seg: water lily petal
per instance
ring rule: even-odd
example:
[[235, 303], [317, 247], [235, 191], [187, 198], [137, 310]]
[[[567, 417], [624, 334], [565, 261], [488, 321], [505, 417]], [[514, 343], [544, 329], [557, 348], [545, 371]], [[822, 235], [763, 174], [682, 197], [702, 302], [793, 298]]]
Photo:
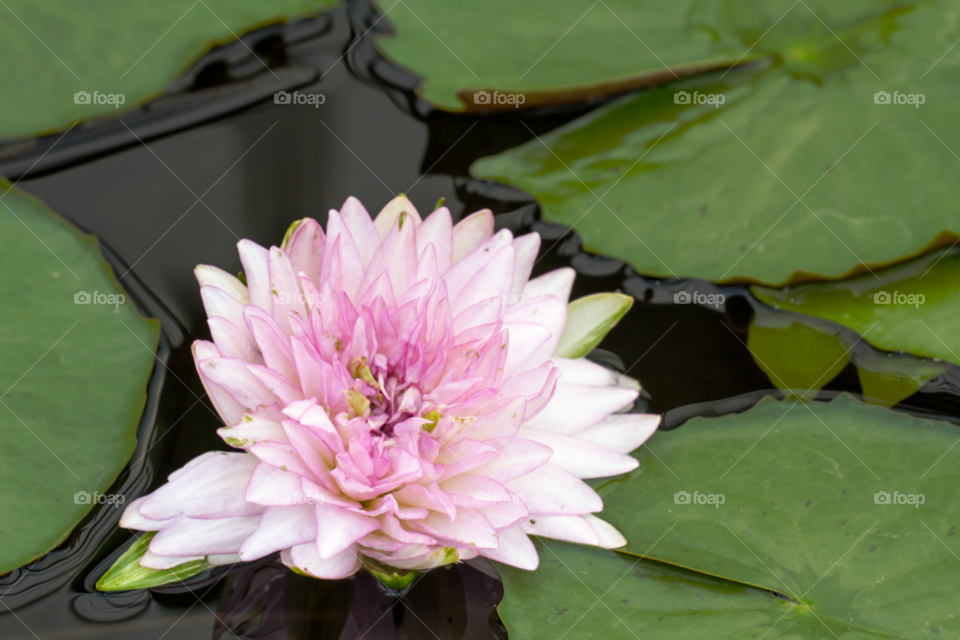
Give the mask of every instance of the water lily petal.
[[314, 506], [317, 526], [317, 549], [321, 559], [329, 559], [349, 548], [358, 540], [367, 534], [381, 528], [379, 521], [373, 518], [332, 505], [326, 504], [318, 504]]
[[245, 501], [245, 489], [251, 474], [259, 462], [255, 457], [244, 453], [220, 453], [217, 455], [206, 457], [199, 463], [190, 467], [172, 481], [162, 486], [145, 499], [139, 506], [139, 514], [152, 520], [170, 520], [182, 514], [194, 519], [212, 519], [256, 515], [263, 512], [261, 506]]
[[317, 535], [316, 520], [313, 505], [303, 504], [281, 507], [268, 507], [263, 513], [257, 528], [243, 543], [239, 550], [240, 559], [244, 561], [252, 561], [266, 556], [278, 551], [315, 540]]
[[655, 432], [660, 422], [660, 416], [653, 414], [613, 414], [600, 422], [576, 434], [578, 439], [622, 453], [628, 453], [635, 450]]
[[525, 428], [542, 430], [565, 435], [574, 434], [598, 422], [619, 409], [633, 402], [639, 394], [637, 391], [620, 387], [603, 387], [575, 384], [565, 384], [562, 377], [550, 402], [536, 417], [524, 424]]
[[580, 515], [602, 511], [602, 501], [595, 491], [571, 473], [552, 463], [548, 463], [530, 473], [507, 483], [506, 487], [517, 494], [523, 499], [532, 515]]
[[495, 549], [484, 549], [479, 552], [485, 558], [522, 569], [532, 571], [539, 567], [539, 558], [535, 546], [525, 533], [518, 528], [514, 528], [500, 532], [500, 545]]
[[227, 293], [235, 300], [244, 305], [249, 304], [248, 289], [238, 278], [217, 267], [208, 265], [199, 265], [193, 270], [202, 290], [203, 286], [210, 286], [218, 288]]
[[233, 553], [238, 552], [244, 540], [255, 531], [260, 519], [259, 515], [216, 519], [192, 519], [185, 516], [180, 516], [161, 529], [151, 541], [149, 547], [150, 551], [160, 556], [186, 557]]
[[607, 477], [630, 472], [640, 464], [637, 459], [610, 449], [583, 441], [576, 437], [560, 435], [541, 430], [520, 428], [518, 436], [546, 445], [554, 451], [550, 462], [565, 469], [580, 479]]
[[320, 579], [337, 580], [346, 578], [356, 573], [361, 567], [360, 559], [355, 545], [328, 559], [319, 558], [315, 542], [303, 543], [281, 553], [281, 560], [285, 565]]
[[452, 263], [456, 264], [494, 235], [494, 217], [490, 209], [483, 209], [466, 217], [453, 227]]

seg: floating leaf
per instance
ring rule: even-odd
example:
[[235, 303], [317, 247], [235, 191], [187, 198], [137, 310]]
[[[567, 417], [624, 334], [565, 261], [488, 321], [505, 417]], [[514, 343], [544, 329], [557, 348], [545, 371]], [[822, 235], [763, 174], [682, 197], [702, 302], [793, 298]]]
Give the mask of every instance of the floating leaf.
[[659, 432], [634, 453], [641, 465], [626, 480], [609, 482], [601, 491], [605, 506], [603, 515], [630, 540], [624, 551], [785, 594], [798, 603], [796, 612], [815, 617], [825, 628], [814, 637], [869, 637], [928, 638], [931, 633], [958, 634], [960, 619], [954, 614], [956, 594], [960, 589], [960, 549], [953, 534], [960, 521], [956, 443], [960, 433], [952, 424], [916, 418], [840, 395], [832, 403], [763, 400], [745, 413], [710, 419], [696, 418], [673, 431]]
[[[503, 580], [504, 596], [498, 611], [512, 638], [527, 640], [555, 640], [561, 637], [572, 640], [621, 638], [713, 640], [720, 638], [830, 638], [815, 617], [770, 593], [653, 561], [623, 556], [612, 551], [540, 539], [535, 542], [540, 559], [540, 568], [532, 572], [500, 564], [495, 565]], [[862, 635], [846, 637], [881, 637]]]
[[162, 94], [167, 86], [213, 45], [225, 43], [244, 31], [333, 4], [333, 0], [275, 0], [269, 3], [255, 0], [209, 0], [197, 3], [192, 0], [128, 0], [122, 3], [93, 0], [82, 2], [36, 2], [32, 0], [7, 0], [0, 10], [0, 58], [10, 61], [5, 70], [5, 85], [17, 88], [0, 94], [0, 111], [4, 116], [0, 129], [0, 139], [43, 134], [65, 129], [77, 121], [120, 114]]
[[781, 310], [796, 312], [842, 324], [858, 332], [867, 343], [886, 351], [904, 351], [922, 357], [937, 358], [960, 365], [960, 333], [956, 332], [957, 315], [960, 310], [960, 253], [953, 251], [936, 251], [901, 265], [841, 282], [833, 283], [806, 284], [782, 290], [755, 287], [751, 290], [761, 301]]
[[633, 297], [618, 293], [599, 293], [580, 298], [570, 303], [567, 310], [567, 322], [555, 352], [557, 357], [574, 358], [583, 357], [596, 347], [632, 307]]
[[134, 542], [96, 583], [96, 588], [101, 591], [122, 591], [154, 587], [172, 583], [182, 582], [211, 567], [205, 560], [193, 560], [166, 570], [156, 570], [143, 567], [138, 563], [148, 550], [150, 540], [155, 536], [157, 532], [147, 532], [137, 538]]
[[100, 501], [107, 508], [122, 508], [123, 496], [103, 496], [132, 455], [159, 336], [158, 322], [142, 318], [103, 259], [96, 239], [82, 233], [42, 204], [0, 179], [0, 324], [0, 564], [0, 575], [29, 562], [62, 543], [70, 532]]
[[[399, 29], [396, 37], [380, 39], [379, 48], [389, 57], [423, 77], [422, 97], [443, 109], [477, 111], [518, 107], [517, 101], [496, 103], [493, 91], [523, 96], [522, 106], [577, 102], [645, 86], [735, 61], [741, 53], [717, 52], [714, 34], [689, 22], [688, 15], [697, 2], [690, 0], [667, 2], [611, 0], [592, 6], [569, 0], [530, 0], [520, 3], [504, 0], [455, 4], [442, 0], [406, 0], [398, 6], [381, 1], [388, 19]], [[474, 93], [486, 89], [490, 102], [474, 100]]]
[[[920, 3], [877, 2], [813, 3], [778, 2], [704, 3], [692, 20], [717, 36], [719, 49], [726, 49], [730, 33], [740, 33], [757, 62], [748, 68], [708, 74], [621, 99], [520, 147], [478, 162], [471, 171], [478, 178], [503, 180], [536, 196], [547, 221], [575, 226], [589, 250], [625, 259], [643, 274], [782, 285], [815, 279], [841, 279], [915, 256], [932, 247], [952, 243], [960, 232], [960, 215], [956, 195], [960, 164], [955, 154], [960, 147], [953, 107], [960, 102], [960, 53], [953, 49], [956, 7], [944, 1]], [[730, 53], [744, 54], [747, 45]]]

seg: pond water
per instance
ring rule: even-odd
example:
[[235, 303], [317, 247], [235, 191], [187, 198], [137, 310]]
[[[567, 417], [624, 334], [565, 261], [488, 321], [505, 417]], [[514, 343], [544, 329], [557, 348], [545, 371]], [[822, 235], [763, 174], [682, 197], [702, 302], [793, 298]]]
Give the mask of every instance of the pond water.
[[[326, 213], [352, 194], [374, 210], [398, 193], [405, 193], [421, 211], [428, 211], [442, 197], [456, 218], [485, 206], [495, 210], [498, 227], [540, 232], [545, 242], [534, 275], [569, 264], [579, 272], [573, 298], [597, 291], [622, 290], [639, 302], [591, 357], [642, 381], [647, 411], [666, 414], [665, 428], [674, 428], [691, 416], [745, 410], [772, 386], [745, 346], [747, 327], [756, 304], [742, 287], [723, 287], [726, 303], [718, 307], [667, 304], [685, 283], [645, 279], [620, 261], [583, 252], [578, 237], [564, 228], [539, 222], [536, 204], [524, 193], [469, 178], [468, 169], [473, 160], [513, 147], [587, 112], [598, 104], [485, 116], [448, 114], [433, 110], [413, 95], [416, 79], [378, 57], [371, 38], [383, 25], [361, 38], [375, 18], [365, 2], [330, 12], [324, 30], [287, 53], [291, 61], [318, 66], [321, 78], [299, 92], [324, 94], [323, 105], [278, 105], [266, 101], [229, 116], [82, 163], [28, 175], [19, 185], [101, 239], [118, 275], [145, 312], [161, 319], [165, 336], [134, 463], [116, 486], [132, 500], [204, 450], [227, 448], [214, 432], [220, 422], [205, 399], [188, 350], [192, 340], [209, 337], [192, 267], [202, 262], [239, 272], [235, 243], [245, 237], [265, 246], [279, 242], [291, 220], [311, 216], [325, 223]], [[191, 580], [189, 585], [110, 595], [96, 593], [92, 584], [117, 556], [129, 535], [115, 530], [118, 510], [99, 508], [76, 530], [62, 549], [0, 581], [0, 639], [135, 638], [506, 638], [494, 610], [503, 592], [490, 565], [464, 565], [430, 572], [401, 598], [384, 592], [369, 575], [339, 582], [316, 581], [293, 575], [273, 558]], [[956, 412], [956, 388], [940, 381], [897, 407], [922, 412]], [[861, 391], [855, 368], [850, 364], [823, 392]], [[718, 290], [708, 283], [695, 283], [702, 294]]]

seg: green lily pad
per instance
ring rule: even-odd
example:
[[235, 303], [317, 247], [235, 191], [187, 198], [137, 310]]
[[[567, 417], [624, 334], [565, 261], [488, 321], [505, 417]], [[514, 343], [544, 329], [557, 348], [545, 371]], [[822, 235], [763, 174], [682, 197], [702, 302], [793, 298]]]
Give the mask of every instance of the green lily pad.
[[[65, 129], [78, 121], [121, 114], [163, 93], [166, 87], [212, 46], [233, 40], [235, 34], [333, 4], [333, 0], [275, 0], [269, 3], [255, 0], [207, 0], [197, 3], [192, 0], [131, 0], [121, 3], [96, 0], [81, 2], [35, 2], [31, 0], [7, 0], [0, 10], [0, 58], [11, 62], [5, 68], [5, 84], [17, 88], [0, 94], [0, 112], [4, 115], [0, 131], [0, 140], [50, 133]], [[89, 102], [77, 105], [74, 94], [88, 92]], [[109, 103], [95, 104], [101, 95]], [[122, 105], [119, 99], [108, 96], [123, 95]]]
[[738, 33], [750, 45], [755, 64], [723, 74], [715, 72], [628, 97], [597, 110], [520, 147], [476, 163], [471, 171], [478, 178], [503, 180], [536, 196], [546, 220], [574, 226], [587, 249], [627, 260], [641, 273], [662, 277], [695, 277], [713, 281], [787, 284], [818, 279], [842, 279], [921, 254], [932, 247], [952, 243], [960, 232], [960, 214], [955, 189], [960, 171], [954, 109], [960, 101], [960, 50], [950, 50], [957, 38], [950, 28], [960, 9], [948, 3], [855, 2], [822, 4], [784, 2], [714, 3], [715, 11], [696, 13], [703, 26], [716, 31], [719, 49], [727, 47], [728, 33]]
[[123, 496], [104, 495], [132, 455], [159, 338], [159, 323], [143, 318], [126, 295], [102, 256], [96, 238], [83, 234], [36, 199], [0, 180], [0, 361], [0, 575], [25, 564], [58, 546], [99, 501], [122, 509]]
[[[524, 640], [555, 640], [561, 637], [577, 640], [602, 640], [621, 638], [714, 640], [718, 638], [833, 638], [813, 615], [789, 601], [764, 591], [653, 561], [623, 556], [612, 551], [552, 541], [536, 540], [541, 566], [533, 573], [496, 563], [504, 584], [504, 596], [498, 611], [512, 638]], [[844, 639], [883, 637], [843, 626]]]
[[848, 630], [885, 637], [926, 638], [932, 633], [958, 634], [960, 621], [955, 612], [956, 594], [960, 589], [960, 549], [953, 534], [960, 518], [955, 444], [960, 433], [952, 424], [911, 417], [841, 395], [830, 404], [766, 399], [742, 414], [710, 419], [695, 418], [676, 430], [657, 433], [635, 454], [641, 465], [624, 480], [610, 481], [601, 491], [605, 505], [603, 515], [631, 541], [623, 551], [785, 594], [838, 638]]
[[[443, 0], [406, 0], [402, 3], [380, 2], [386, 16], [398, 29], [398, 36], [378, 41], [383, 54], [425, 78], [419, 93], [441, 109], [479, 111], [573, 102], [659, 83], [732, 62], [742, 53], [719, 52], [714, 34], [687, 19], [697, 2], [693, 0], [678, 0], [670, 3], [628, 0], [610, 0], [592, 6], [572, 0], [531, 0], [521, 3], [503, 0], [454, 4]], [[493, 91], [509, 95], [522, 94], [523, 102], [495, 102]], [[474, 93], [485, 89], [491, 96], [488, 102], [474, 100]]]
[[925, 359], [902, 353], [882, 353], [868, 346], [859, 335], [836, 324], [800, 314], [773, 311], [755, 314], [750, 323], [747, 345], [754, 360], [776, 387], [797, 398], [810, 399], [836, 376], [851, 361], [855, 364], [865, 402], [890, 407], [916, 393], [929, 381], [947, 371], [948, 365], [942, 361]]
[[960, 306], [960, 290], [956, 287], [960, 279], [960, 253], [937, 251], [901, 265], [841, 282], [831, 283], [806, 284], [781, 290], [759, 287], [751, 288], [754, 295], [763, 302], [779, 310], [790, 311], [828, 320], [847, 326], [861, 334], [866, 342], [885, 351], [904, 351], [922, 357], [939, 359], [960, 365], [960, 335], [956, 330], [956, 319]]

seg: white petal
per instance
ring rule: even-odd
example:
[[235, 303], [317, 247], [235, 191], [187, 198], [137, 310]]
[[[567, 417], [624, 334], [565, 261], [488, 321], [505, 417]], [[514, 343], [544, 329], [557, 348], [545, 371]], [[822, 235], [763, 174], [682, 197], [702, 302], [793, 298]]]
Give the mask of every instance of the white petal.
[[586, 514], [582, 517], [594, 528], [600, 539], [599, 546], [609, 549], [614, 549], [622, 547], [626, 545], [628, 541], [615, 527], [603, 520], [591, 514]]
[[206, 265], [198, 265], [195, 269], [194, 273], [201, 287], [206, 286], [211, 286], [216, 287], [226, 292], [232, 297], [242, 304], [249, 304], [249, 300], [247, 287], [236, 277], [217, 267]]
[[143, 496], [135, 500], [127, 505], [118, 525], [123, 528], [144, 531], [159, 531], [169, 520], [155, 520], [144, 517], [139, 512], [139, 507], [148, 496]]
[[600, 542], [600, 536], [583, 516], [544, 516], [539, 515], [531, 517], [528, 521], [521, 525], [521, 529], [527, 534], [551, 538], [571, 542], [597, 546]]
[[565, 267], [547, 273], [529, 281], [523, 290], [522, 295], [524, 299], [533, 299], [543, 295], [551, 295], [558, 298], [564, 303], [568, 303], [576, 273], [572, 268]]
[[302, 504], [284, 507], [268, 507], [261, 517], [257, 530], [246, 539], [240, 549], [239, 556], [244, 561], [252, 561], [293, 546], [316, 540], [317, 533], [315, 512], [312, 504]]
[[244, 495], [247, 483], [254, 469], [259, 462], [256, 457], [245, 453], [230, 453], [218, 452], [217, 455], [206, 457], [199, 463], [190, 467], [172, 481], [162, 486], [147, 498], [140, 506], [139, 511], [142, 516], [155, 520], [173, 519], [182, 513], [190, 518], [211, 519], [257, 515], [263, 511], [261, 506], [246, 502]]
[[603, 507], [602, 500], [590, 487], [570, 473], [558, 466], [549, 463], [532, 472], [508, 483], [507, 488], [516, 493], [525, 501], [531, 515], [578, 515], [601, 511]]
[[537, 569], [540, 561], [533, 542], [519, 528], [517, 527], [499, 532], [499, 545], [497, 549], [485, 549], [480, 551], [480, 555], [491, 560], [530, 571]]
[[630, 453], [642, 445], [656, 430], [660, 422], [660, 416], [653, 414], [613, 414], [600, 422], [576, 434], [576, 438], [622, 453]]
[[198, 340], [192, 344], [191, 349], [196, 367], [200, 376], [201, 382], [207, 394], [218, 413], [223, 420], [225, 425], [235, 424], [242, 416], [246, 409], [238, 402], [227, 391], [204, 374], [201, 363], [207, 360], [221, 357], [215, 344], [206, 341]]
[[494, 235], [494, 217], [490, 209], [484, 209], [467, 216], [453, 227], [453, 246], [452, 263], [455, 265], [487, 240]]
[[568, 384], [577, 384], [595, 386], [609, 386], [616, 385], [621, 375], [614, 371], [583, 358], [571, 359], [555, 357], [551, 361], [562, 372], [562, 382]]
[[185, 563], [203, 559], [205, 556], [171, 557], [159, 556], [148, 550], [147, 550], [138, 562], [143, 567], [156, 570], [166, 570]]
[[281, 553], [281, 560], [287, 566], [298, 569], [317, 578], [334, 580], [346, 578], [356, 573], [360, 568], [361, 564], [356, 545], [350, 547], [334, 557], [327, 559], [320, 558], [314, 542], [303, 543]]
[[575, 434], [605, 418], [619, 409], [633, 402], [638, 395], [638, 391], [615, 386], [601, 387], [573, 384], [564, 384], [562, 377], [549, 404], [536, 416], [522, 425], [527, 428], [536, 429], [567, 435]]
[[269, 279], [268, 250], [249, 240], [244, 239], [239, 242], [237, 246], [244, 269], [244, 274], [248, 284], [248, 291], [250, 303], [260, 307], [269, 313], [272, 312], [272, 296]]
[[180, 516], [157, 533], [150, 543], [150, 551], [161, 556], [188, 556], [235, 553], [239, 550], [245, 538], [254, 533], [261, 516], [253, 516], [207, 520], [195, 519]]
[[523, 300], [522, 294], [531, 274], [541, 243], [541, 239], [539, 233], [531, 233], [514, 239], [513, 245], [517, 255], [515, 272], [511, 294]]
[[540, 430], [520, 428], [518, 437], [526, 438], [550, 447], [554, 453], [549, 462], [560, 466], [581, 479], [607, 477], [630, 472], [640, 464], [634, 457], [583, 441], [576, 437], [560, 435]]

